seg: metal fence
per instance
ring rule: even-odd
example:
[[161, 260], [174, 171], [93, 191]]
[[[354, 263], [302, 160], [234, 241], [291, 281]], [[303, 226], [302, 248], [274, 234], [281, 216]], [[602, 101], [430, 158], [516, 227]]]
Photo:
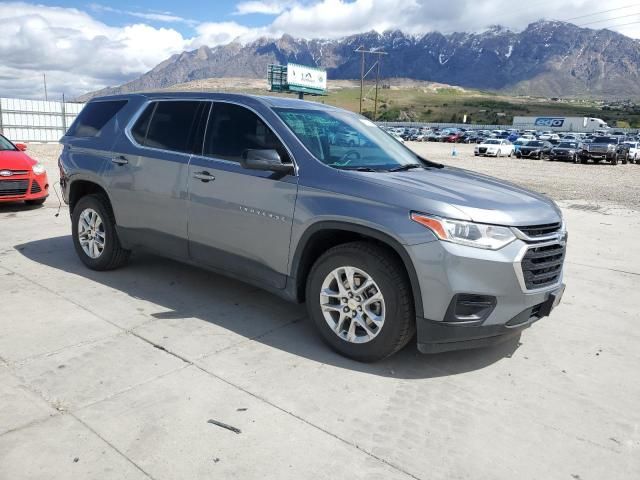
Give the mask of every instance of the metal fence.
[[[502, 125], [476, 124], [452, 123], [420, 122], [386, 122], [378, 121], [377, 124], [382, 126], [408, 128], [436, 128], [440, 129], [451, 128], [460, 128], [478, 130], [507, 130], [515, 128], [520, 129], [528, 129], [539, 130], [544, 129], [530, 124]], [[637, 128], [616, 128], [612, 129], [612, 130], [635, 134], [640, 130]], [[555, 132], [569, 132], [572, 131], [568, 129], [550, 128], [544, 128], [547, 130], [552, 130]]]
[[0, 98], [0, 132], [12, 141], [29, 142], [57, 142], [64, 134], [85, 104], [77, 103], [31, 100], [10, 98]]

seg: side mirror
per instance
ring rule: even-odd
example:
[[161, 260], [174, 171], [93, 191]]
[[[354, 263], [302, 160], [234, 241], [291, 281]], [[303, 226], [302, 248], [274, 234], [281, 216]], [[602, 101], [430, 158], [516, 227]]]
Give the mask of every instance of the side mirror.
[[255, 170], [279, 172], [288, 174], [293, 172], [293, 164], [282, 163], [280, 156], [276, 150], [272, 149], [248, 149], [243, 152], [240, 163], [243, 168]]
[[27, 149], [27, 145], [24, 143], [14, 143], [14, 144], [18, 150], [22, 151], [26, 151]]

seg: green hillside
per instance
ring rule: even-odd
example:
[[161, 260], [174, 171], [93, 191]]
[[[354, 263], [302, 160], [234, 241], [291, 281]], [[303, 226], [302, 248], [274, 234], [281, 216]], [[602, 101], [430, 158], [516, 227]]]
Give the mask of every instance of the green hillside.
[[[453, 88], [443, 88], [435, 90], [415, 88], [379, 90], [378, 103], [378, 119], [389, 121], [461, 122], [466, 113], [468, 123], [481, 124], [499, 124], [510, 125], [514, 116], [541, 116], [546, 115], [569, 116], [592, 116], [604, 119], [611, 125], [622, 127], [640, 128], [640, 105], [608, 106], [595, 101], [589, 100], [552, 101], [548, 99], [539, 99], [524, 97], [512, 97], [485, 92], [469, 91]], [[345, 88], [331, 93], [320, 101], [358, 112], [360, 88]], [[373, 93], [364, 98], [364, 114], [372, 118], [374, 108]]]

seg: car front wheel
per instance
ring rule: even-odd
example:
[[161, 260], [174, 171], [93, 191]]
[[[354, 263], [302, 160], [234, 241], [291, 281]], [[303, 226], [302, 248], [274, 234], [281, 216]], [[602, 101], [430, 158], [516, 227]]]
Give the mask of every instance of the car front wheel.
[[72, 215], [72, 233], [75, 250], [83, 263], [89, 268], [95, 270], [109, 270], [117, 268], [126, 263], [131, 252], [122, 248], [115, 229], [115, 219], [108, 201], [104, 195], [92, 194], [81, 198], [75, 206]]
[[309, 315], [326, 343], [340, 354], [353, 359], [367, 362], [380, 360], [398, 351], [408, 343], [415, 331], [415, 316], [411, 287], [405, 271], [399, 260], [386, 250], [368, 242], [354, 242], [337, 246], [324, 253], [313, 266], [306, 283], [306, 301]]

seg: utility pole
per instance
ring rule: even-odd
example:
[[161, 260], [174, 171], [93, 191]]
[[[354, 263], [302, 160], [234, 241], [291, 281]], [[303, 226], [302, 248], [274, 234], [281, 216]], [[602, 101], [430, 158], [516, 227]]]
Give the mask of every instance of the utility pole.
[[46, 80], [46, 73], [43, 73], [44, 92], [45, 97], [45, 101], [48, 101], [47, 87]]
[[[382, 55], [387, 55], [386, 52], [373, 49], [365, 51], [364, 46], [361, 46], [353, 52], [361, 53], [362, 57], [361, 62], [360, 97], [359, 113], [362, 114], [364, 97], [364, 81], [367, 75], [376, 67], [375, 103], [374, 108], [374, 121], [377, 116], [377, 104], [378, 90], [380, 71], [380, 63]], [[365, 73], [365, 54], [370, 54], [377, 55], [377, 60], [371, 68]]]
[[362, 114], [363, 100], [363, 95], [364, 79], [365, 75], [364, 71], [365, 65], [365, 51], [363, 45], [356, 50], [356, 52], [361, 50], [361, 73], [360, 92], [359, 113]]
[[377, 121], [377, 114], [378, 94], [378, 90], [380, 71], [380, 64], [381, 58], [379, 55], [377, 63], [376, 78], [375, 96], [374, 103], [374, 112], [373, 121]]

